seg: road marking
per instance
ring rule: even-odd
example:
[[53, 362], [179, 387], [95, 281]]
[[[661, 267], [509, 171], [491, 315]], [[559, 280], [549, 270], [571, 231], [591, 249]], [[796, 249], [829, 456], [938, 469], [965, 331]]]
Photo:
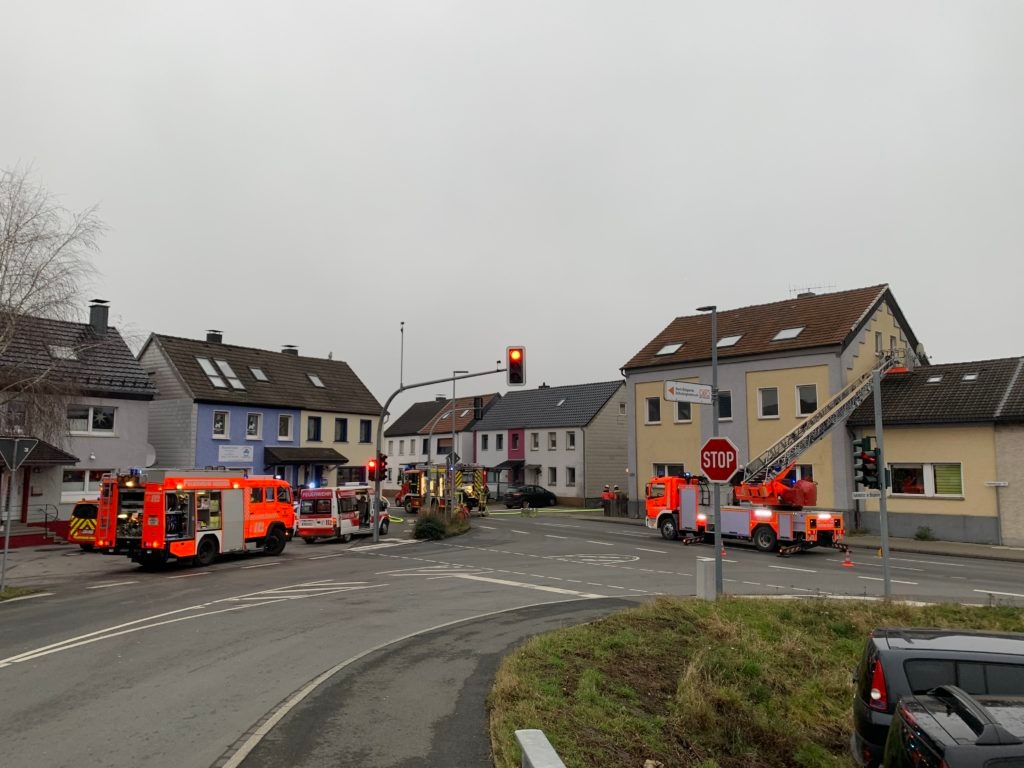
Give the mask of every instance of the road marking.
[[975, 589], [973, 591], [986, 594], [1004, 596], [1019, 597], [1024, 598], [1024, 594], [1005, 592], [995, 591], [991, 590]]
[[181, 575], [166, 577], [169, 579], [177, 579], [208, 575], [212, 572], [209, 571], [200, 571]]
[[457, 574], [452, 577], [457, 578], [523, 588], [587, 598], [599, 598], [605, 596], [596, 594], [580, 592], [563, 588], [544, 585], [540, 585], [482, 576], [471, 574]]
[[510, 529], [511, 531], [515, 533], [529, 535], [529, 532], [516, 529]]
[[[918, 582], [903, 581], [892, 579], [890, 580], [892, 583], [908, 585], [918, 585]], [[879, 581], [884, 581], [884, 578], [880, 577], [858, 576], [859, 579]]]
[[550, 527], [566, 528], [575, 529], [581, 527], [576, 525], [561, 524], [547, 523], [539, 523], [538, 525]]
[[566, 539], [569, 537], [564, 536], [548, 534], [545, 534], [545, 537], [549, 538], [560, 539]]
[[614, 546], [614, 544], [612, 543], [598, 541], [590, 540], [586, 540], [586, 543], [596, 544], [597, 545], [610, 546]]
[[[0, 605], [25, 600], [38, 598], [47, 596], [51, 596], [56, 593], [44, 592], [42, 593], [36, 593], [13, 598], [9, 598], [0, 602]], [[0, 662], [0, 666], [4, 665]]]
[[741, 583], [746, 585], [757, 586], [761, 586], [761, 584], [757, 582], [753, 582], [745, 581]]
[[275, 566], [281, 565], [281, 562], [277, 561], [279, 562], [274, 562], [244, 566], [242, 566], [242, 569], [248, 569]]
[[[698, 556], [697, 560], [708, 561], [714, 561], [715, 559], [714, 557]], [[734, 564], [740, 562], [732, 559], [728, 559], [723, 557], [722, 561], [726, 563], [732, 563]]]
[[955, 563], [951, 562], [944, 562], [920, 560], [904, 558], [894, 558], [890, 557], [891, 560], [898, 560], [896, 561], [939, 565], [946, 567], [967, 567], [966, 564]]
[[483, 525], [478, 524], [478, 527], [489, 530], [496, 530], [496, 527]]
[[650, 549], [646, 548], [636, 547], [635, 549], [640, 551], [663, 554], [667, 554], [667, 552], [662, 550]]
[[101, 589], [119, 586], [134, 584], [139, 583], [138, 581], [126, 581], [122, 582], [117, 582], [105, 583], [87, 587], [87, 589]]
[[324, 559], [343, 556], [346, 553], [336, 553], [334, 554], [324, 555], [309, 557], [305, 559], [311, 560], [315, 560]]
[[968, 580], [968, 577], [952, 576], [948, 578], [952, 579], [950, 580], [964, 580], [964, 581]]
[[809, 573], [817, 573], [817, 571], [815, 570], [784, 566], [770, 565], [769, 568], [780, 569], [785, 570], [802, 572]]

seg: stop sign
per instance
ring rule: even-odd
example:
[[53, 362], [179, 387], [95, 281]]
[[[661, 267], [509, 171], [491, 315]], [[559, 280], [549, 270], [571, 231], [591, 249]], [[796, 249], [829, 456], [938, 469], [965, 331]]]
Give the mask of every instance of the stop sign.
[[738, 450], [732, 441], [725, 437], [711, 437], [703, 445], [700, 452], [700, 463], [703, 474], [712, 482], [723, 483], [728, 482], [738, 469]]

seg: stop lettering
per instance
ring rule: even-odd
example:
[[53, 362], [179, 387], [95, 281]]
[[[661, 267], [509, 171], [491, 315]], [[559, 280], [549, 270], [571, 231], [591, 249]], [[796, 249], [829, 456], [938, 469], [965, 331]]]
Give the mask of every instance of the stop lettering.
[[700, 463], [702, 472], [710, 482], [724, 483], [729, 481], [738, 469], [738, 451], [735, 445], [728, 437], [712, 437], [705, 442], [700, 451]]

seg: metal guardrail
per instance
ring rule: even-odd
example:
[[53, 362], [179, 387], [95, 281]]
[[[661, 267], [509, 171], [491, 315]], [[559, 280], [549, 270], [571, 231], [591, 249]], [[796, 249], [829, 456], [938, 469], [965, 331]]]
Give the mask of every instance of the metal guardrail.
[[515, 731], [515, 735], [522, 751], [522, 768], [565, 768], [564, 764], [542, 731], [537, 729], [525, 729]]

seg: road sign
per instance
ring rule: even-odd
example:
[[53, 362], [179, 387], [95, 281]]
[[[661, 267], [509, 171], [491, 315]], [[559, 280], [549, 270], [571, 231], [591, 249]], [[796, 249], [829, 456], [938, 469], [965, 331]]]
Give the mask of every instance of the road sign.
[[445, 455], [446, 461], [448, 466], [455, 466], [459, 462], [461, 458], [454, 450]]
[[700, 463], [702, 471], [709, 481], [719, 483], [727, 483], [738, 470], [738, 451], [734, 443], [728, 437], [712, 437], [705, 442], [700, 451]]
[[854, 500], [861, 499], [880, 498], [881, 494], [880, 490], [870, 490], [868, 491], [857, 491], [852, 493], [852, 497]]
[[712, 386], [674, 381], [666, 381], [664, 398], [669, 401], [688, 402], [702, 404], [712, 404]]
[[38, 443], [38, 440], [27, 438], [0, 438], [0, 455], [7, 466], [12, 472], [18, 469]]

